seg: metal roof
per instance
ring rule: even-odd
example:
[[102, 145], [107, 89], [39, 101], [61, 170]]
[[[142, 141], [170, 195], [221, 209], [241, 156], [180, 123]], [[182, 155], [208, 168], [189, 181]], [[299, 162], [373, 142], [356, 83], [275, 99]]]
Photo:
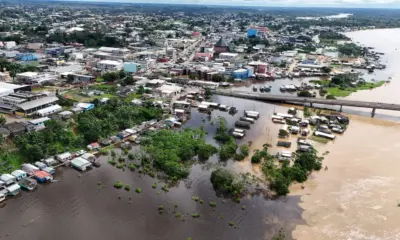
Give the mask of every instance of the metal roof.
[[48, 104], [53, 103], [59, 100], [57, 97], [51, 96], [49, 97], [45, 97], [28, 102], [23, 103], [17, 106], [20, 108], [24, 110], [24, 111], [27, 110], [38, 107], [44, 105]]

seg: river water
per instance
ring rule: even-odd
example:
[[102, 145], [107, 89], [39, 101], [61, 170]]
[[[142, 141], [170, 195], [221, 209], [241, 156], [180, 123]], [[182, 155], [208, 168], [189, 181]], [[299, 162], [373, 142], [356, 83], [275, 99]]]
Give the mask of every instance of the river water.
[[[303, 189], [298, 185], [293, 185], [290, 196], [276, 200], [269, 200], [260, 195], [242, 199], [240, 204], [216, 196], [209, 180], [211, 171], [220, 165], [238, 172], [250, 172], [261, 177], [259, 166], [251, 164], [248, 159], [240, 162], [229, 161], [220, 163], [215, 155], [207, 163], [194, 165], [188, 179], [172, 187], [167, 194], [160, 189], [161, 183], [157, 183], [157, 189], [152, 189], [151, 184], [158, 181], [147, 176], [140, 176], [137, 172], [123, 171], [107, 164], [107, 157], [101, 157], [102, 166], [85, 173], [66, 168], [60, 170], [55, 177], [60, 182], [42, 185], [35, 192], [23, 192], [21, 196], [6, 201], [0, 209], [0, 239], [146, 239], [175, 240], [191, 238], [195, 240], [202, 239], [243, 239], [247, 240], [270, 239], [283, 227], [287, 238], [308, 239], [400, 239], [398, 224], [400, 213], [397, 204], [400, 190], [397, 155], [400, 145], [398, 141], [400, 126], [396, 123], [352, 115], [349, 129], [332, 143], [317, 146], [320, 152], [330, 151], [323, 162], [330, 170], [314, 173]], [[265, 143], [275, 144], [279, 126], [271, 123], [270, 116], [275, 112], [286, 112], [288, 107], [259, 102], [215, 96], [214, 101], [224, 104], [236, 106], [240, 111], [235, 117], [223, 112], [214, 110], [210, 119], [193, 109], [191, 119], [184, 127], [203, 127], [208, 131], [207, 140], [212, 144], [218, 115], [226, 117], [230, 128], [246, 109], [259, 111], [262, 115], [239, 144], [252, 141], [253, 149], [259, 148]], [[387, 52], [388, 68], [384, 74], [394, 75], [390, 85], [370, 91], [357, 92], [348, 98], [352, 99], [397, 102], [396, 93], [400, 88], [396, 68], [400, 53], [391, 53], [400, 43], [400, 30], [376, 30], [353, 33], [349, 35], [367, 45], [374, 46], [378, 51]], [[117, 180], [131, 185], [131, 191], [117, 190], [112, 186]], [[185, 221], [178, 220], [173, 213], [175, 204], [179, 206], [175, 210], [182, 215]], [[201, 205], [190, 198], [195, 194], [206, 202]], [[158, 213], [157, 208], [162, 203], [166, 210], [162, 215]], [[218, 203], [215, 209], [210, 208], [207, 203], [214, 200]], [[396, 119], [396, 112], [379, 113]], [[189, 215], [194, 212], [199, 212], [201, 217], [194, 219]], [[235, 221], [236, 228], [228, 226], [230, 221]], [[140, 195], [134, 189], [140, 187], [143, 191]], [[270, 152], [280, 151], [274, 145]], [[380, 35], [379, 39], [370, 37]], [[241, 209], [246, 204], [246, 210]]]
[[[324, 165], [328, 166], [329, 170], [313, 174], [313, 179], [307, 182], [303, 191], [296, 184], [292, 188], [292, 196], [301, 195], [301, 206], [304, 210], [302, 217], [308, 224], [297, 226], [292, 235], [297, 239], [343, 239], [366, 240], [383, 240], [400, 239], [400, 228], [398, 224], [400, 217], [398, 204], [400, 192], [400, 177], [397, 170], [400, 164], [398, 160], [400, 125], [396, 122], [390, 122], [374, 119], [353, 116], [350, 126], [343, 137], [320, 149], [320, 151], [331, 151], [324, 159]], [[348, 36], [365, 45], [375, 47], [377, 51], [384, 52], [388, 62], [387, 74], [392, 75], [392, 80], [389, 85], [369, 91], [363, 91], [352, 94], [348, 99], [394, 103], [399, 103], [400, 77], [398, 67], [400, 56], [400, 30], [395, 28], [390, 30], [372, 30], [349, 33]], [[398, 121], [399, 112], [379, 110], [379, 117]]]

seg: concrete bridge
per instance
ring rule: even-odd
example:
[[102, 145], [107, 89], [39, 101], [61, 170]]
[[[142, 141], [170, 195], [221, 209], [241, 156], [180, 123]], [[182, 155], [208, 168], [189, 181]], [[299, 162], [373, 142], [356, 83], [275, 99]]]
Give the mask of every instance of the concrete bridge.
[[400, 111], [400, 104], [393, 104], [373, 102], [360, 101], [342, 100], [331, 100], [318, 98], [296, 97], [292, 96], [276, 95], [264, 94], [247, 92], [235, 91], [227, 92], [229, 91], [217, 91], [216, 94], [218, 95], [249, 99], [261, 101], [271, 102], [288, 103], [303, 104], [308, 104], [313, 108], [313, 104], [317, 104], [332, 105], [340, 106], [340, 112], [343, 106], [348, 106], [364, 108], [372, 108], [371, 116], [374, 117], [376, 109], [393, 110]]

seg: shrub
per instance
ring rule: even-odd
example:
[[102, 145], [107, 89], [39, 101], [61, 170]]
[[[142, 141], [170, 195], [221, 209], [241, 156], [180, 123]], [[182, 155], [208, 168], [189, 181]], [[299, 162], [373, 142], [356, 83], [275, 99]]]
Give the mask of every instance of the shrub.
[[123, 187], [123, 183], [119, 181], [115, 183], [114, 186], [115, 188], [119, 189]]

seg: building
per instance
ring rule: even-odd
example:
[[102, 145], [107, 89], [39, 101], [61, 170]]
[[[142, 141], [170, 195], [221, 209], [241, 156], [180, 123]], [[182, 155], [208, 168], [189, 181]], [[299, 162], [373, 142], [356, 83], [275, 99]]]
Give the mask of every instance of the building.
[[18, 136], [24, 134], [26, 131], [25, 125], [19, 122], [14, 122], [6, 124], [3, 126], [10, 131], [12, 137]]
[[75, 106], [78, 108], [82, 109], [84, 111], [88, 111], [94, 108], [95, 105], [91, 103], [79, 103]]
[[44, 118], [40, 118], [27, 121], [35, 127], [35, 130], [40, 130], [45, 128], [45, 122], [51, 120], [49, 117], [42, 117]]
[[33, 101], [25, 102], [21, 104], [17, 105], [17, 107], [16, 114], [22, 116], [27, 116], [31, 115], [41, 109], [43, 109], [55, 104], [59, 99], [57, 97], [53, 96], [48, 96], [50, 97], [45, 97], [34, 100]]
[[215, 44], [214, 47], [214, 52], [219, 53], [225, 52], [229, 52], [229, 46], [227, 42], [221, 37]]
[[[73, 73], [69, 73], [67, 76], [67, 80], [69, 84], [78, 84], [94, 82], [95, 81], [95, 77], [92, 75], [88, 75]], [[72, 82], [68, 81], [68, 78], [72, 78], [73, 79]], [[70, 76], [72, 77], [69, 77]]]
[[135, 73], [140, 72], [142, 71], [142, 67], [141, 64], [133, 62], [124, 62], [123, 64], [123, 68], [125, 72], [130, 73]]
[[224, 52], [219, 54], [219, 59], [230, 61], [234, 61], [233, 60], [237, 59], [238, 55], [238, 53], [234, 53]]
[[76, 157], [78, 158], [74, 158], [71, 162], [71, 165], [75, 168], [81, 171], [86, 171], [87, 168], [92, 166], [91, 162], [90, 162], [87, 160], [81, 157]]
[[101, 60], [103, 61], [99, 61], [96, 66], [97, 66], [98, 69], [103, 72], [110, 71], [117, 71], [122, 69], [123, 68], [123, 64], [121, 62], [112, 60]]
[[41, 109], [37, 111], [37, 115], [39, 115], [41, 117], [49, 116], [55, 113], [62, 111], [62, 107], [60, 105], [56, 104], [54, 105], [52, 105], [48, 107]]

